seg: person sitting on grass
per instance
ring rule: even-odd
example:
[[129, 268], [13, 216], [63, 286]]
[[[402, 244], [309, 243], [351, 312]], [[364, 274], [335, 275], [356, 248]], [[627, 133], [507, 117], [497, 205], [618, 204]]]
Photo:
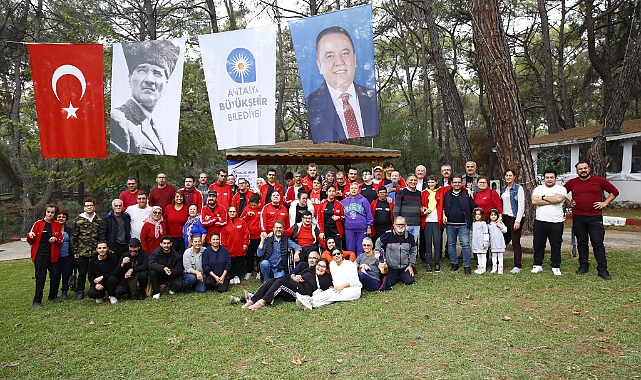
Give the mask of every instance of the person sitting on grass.
[[159, 247], [153, 251], [149, 260], [149, 275], [151, 279], [154, 299], [160, 299], [160, 285], [158, 284], [169, 282], [169, 294], [174, 295], [182, 286], [182, 281], [183, 265], [182, 256], [172, 246], [172, 236], [166, 235], [161, 238], [161, 243]]
[[230, 281], [229, 272], [231, 268], [231, 259], [230, 254], [227, 248], [221, 246], [221, 239], [219, 233], [211, 233], [210, 245], [203, 253], [202, 262], [203, 272], [205, 275], [205, 282], [208, 289], [216, 289], [220, 293], [228, 291]]
[[190, 241], [189, 246], [191, 247], [187, 249], [183, 255], [183, 268], [184, 266], [183, 278], [184, 290], [186, 294], [189, 294], [194, 287], [197, 293], [204, 293], [207, 289], [203, 272], [201, 248], [202, 250], [202, 236], [197, 234], [190, 236]]
[[362, 243], [363, 249], [363, 253], [357, 258], [356, 263], [359, 270], [358, 275], [359, 279], [365, 290], [372, 291], [380, 290], [381, 285], [381, 274], [387, 274], [387, 265], [382, 259], [384, 256], [373, 250], [373, 240], [369, 237], [365, 237]]
[[96, 303], [101, 303], [104, 301], [105, 293], [109, 296], [109, 300], [113, 304], [119, 303], [115, 291], [119, 281], [116, 272], [118, 264], [118, 260], [115, 254], [108, 254], [109, 249], [106, 241], [97, 242], [96, 253], [92, 258], [89, 263], [88, 273], [89, 281], [91, 285], [88, 291], [88, 297], [96, 300]]
[[129, 240], [129, 251], [123, 254], [117, 268], [117, 276], [119, 280], [119, 284], [116, 288], [116, 295], [120, 297], [128, 293], [133, 298], [136, 294], [138, 300], [144, 300], [146, 297], [146, 290], [148, 282], [148, 253], [141, 249], [141, 241], [134, 237]]
[[254, 294], [250, 294], [245, 291], [243, 296], [247, 301], [242, 308], [256, 310], [268, 304], [273, 305], [274, 300], [277, 296], [288, 302], [292, 302], [296, 301], [296, 295], [305, 295], [310, 296], [316, 293], [318, 290], [323, 291], [329, 289], [332, 285], [332, 281], [330, 276], [326, 275], [326, 271], [328, 264], [326, 260], [320, 259], [317, 264], [304, 270], [301, 274], [296, 275], [295, 279], [284, 277], [277, 279], [271, 279], [260, 287]]
[[343, 252], [336, 247], [332, 252], [333, 261], [329, 264], [332, 274], [332, 287], [319, 293], [317, 293], [310, 297], [299, 293], [295, 296], [297, 305], [307, 311], [336, 302], [356, 300], [360, 298], [362, 290], [362, 285], [359, 280], [357, 267], [355, 263], [343, 259]]
[[[332, 254], [331, 252], [337, 247], [336, 239], [334, 237], [330, 237], [326, 239], [325, 243], [327, 250], [322, 253], [321, 258], [325, 259], [328, 263], [333, 261]], [[356, 260], [356, 254], [351, 251], [343, 250], [343, 258], [353, 262]], [[328, 267], [327, 273], [331, 275], [331, 272]]]

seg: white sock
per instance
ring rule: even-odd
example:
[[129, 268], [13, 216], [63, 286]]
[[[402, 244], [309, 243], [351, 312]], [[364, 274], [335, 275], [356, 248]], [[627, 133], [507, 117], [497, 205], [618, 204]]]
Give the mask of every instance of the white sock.
[[493, 252], [492, 253], [492, 262], [493, 266], [497, 265], [498, 263], [498, 254]]
[[487, 262], [485, 253], [477, 253], [477, 258], [479, 267], [483, 268], [486, 267]]
[[498, 264], [499, 266], [503, 266], [504, 263], [503, 258], [503, 253], [501, 252], [499, 253], [498, 254]]

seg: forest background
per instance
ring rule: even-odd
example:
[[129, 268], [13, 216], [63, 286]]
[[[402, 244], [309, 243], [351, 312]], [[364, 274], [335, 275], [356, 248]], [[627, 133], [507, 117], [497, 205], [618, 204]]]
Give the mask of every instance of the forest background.
[[[13, 233], [24, 234], [41, 214], [45, 203], [55, 200], [75, 213], [78, 199], [91, 193], [104, 207], [123, 190], [127, 176], [139, 177], [140, 187], [147, 190], [154, 186], [157, 171], [166, 171], [172, 184], [180, 186], [185, 175], [206, 172], [212, 177], [215, 170], [227, 167], [224, 151], [218, 152], [197, 41], [198, 34], [217, 33], [272, 23], [278, 24], [277, 49], [276, 142], [310, 138], [305, 106], [287, 21], [369, 3], [349, 0], [293, 0], [285, 2], [256, 0], [80, 0], [73, 2], [54, 0], [0, 0], [3, 13], [0, 17], [0, 192], [14, 201], [0, 206], [0, 240]], [[536, 136], [592, 125], [603, 125], [603, 132], [594, 140], [587, 156], [596, 174], [605, 174], [605, 135], [619, 129], [623, 120], [640, 118], [639, 63], [641, 59], [641, 6], [637, 0], [580, 1], [508, 0], [431, 1], [375, 0], [373, 6], [378, 101], [381, 132], [379, 137], [351, 140], [346, 143], [401, 150], [403, 156], [393, 163], [404, 176], [420, 164], [426, 165], [428, 174], [438, 174], [441, 164], [451, 164], [456, 172], [462, 172], [464, 162], [473, 158], [479, 165], [479, 172], [497, 179], [505, 168], [516, 168], [518, 180], [529, 192], [537, 185], [528, 140]], [[183, 80], [178, 156], [110, 154], [108, 159], [43, 159], [40, 154], [36, 114], [28, 57], [24, 43], [35, 42], [102, 43], [104, 47], [105, 92], [105, 118], [109, 111], [112, 43], [180, 37], [188, 38]], [[559, 163], [558, 154], [539, 155], [538, 168]], [[298, 167], [277, 167], [281, 177], [285, 171], [306, 170], [305, 164]]]

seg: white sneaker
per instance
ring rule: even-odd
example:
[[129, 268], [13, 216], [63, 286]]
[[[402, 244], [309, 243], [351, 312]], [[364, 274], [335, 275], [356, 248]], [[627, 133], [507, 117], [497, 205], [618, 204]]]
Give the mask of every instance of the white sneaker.
[[535, 273], [534, 274], [542, 272], [543, 270], [542, 266], [539, 266], [535, 265], [531, 271], [531, 273]]
[[97, 304], [100, 304], [104, 302], [104, 299], [102, 298], [96, 298], [96, 300], [95, 300]]
[[259, 281], [261, 280], [261, 276], [260, 273], [257, 273], [256, 276], [256, 280], [260, 280]]
[[109, 296], [109, 301], [110, 299], [111, 304], [117, 304], [118, 302], [118, 301], [117, 297], [113, 296]]
[[515, 274], [520, 272], [521, 270], [521, 268], [515, 267], [510, 271], [510, 273]]
[[560, 270], [560, 268], [552, 268], [552, 271], [555, 276], [561, 276], [562, 274]]
[[237, 276], [236, 276], [232, 279], [234, 284], [240, 284], [240, 282], [241, 282], [239, 277]]
[[251, 279], [252, 277], [252, 273], [248, 273], [244, 276], [244, 280], [247, 281]]
[[159, 299], [160, 297], [160, 293], [155, 293], [157, 294], [153, 294], [152, 298], [155, 299]]
[[172, 290], [168, 290], [170, 291], [168, 292], [170, 295], [174, 295], [176, 292]]

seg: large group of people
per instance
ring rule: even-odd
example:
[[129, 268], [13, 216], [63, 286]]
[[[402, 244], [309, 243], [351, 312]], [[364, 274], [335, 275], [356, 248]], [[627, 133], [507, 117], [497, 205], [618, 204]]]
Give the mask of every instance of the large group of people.
[[[264, 282], [253, 294], [245, 291], [241, 297], [231, 296], [230, 300], [252, 310], [271, 304], [279, 297], [308, 310], [335, 302], [358, 299], [363, 291], [388, 291], [399, 281], [407, 285], [414, 284], [418, 260], [424, 260], [427, 273], [440, 272], [443, 252], [449, 257], [451, 271], [458, 271], [461, 257], [464, 274], [471, 274], [471, 261], [476, 258], [476, 273], [504, 274], [503, 254], [510, 241], [514, 251], [514, 265], [510, 273], [517, 274], [522, 270], [521, 227], [525, 212], [525, 187], [515, 182], [518, 173], [511, 168], [504, 172], [504, 184], [498, 191], [491, 188], [489, 177], [477, 174], [476, 162], [468, 161], [463, 175], [453, 174], [451, 166], [443, 164], [440, 177], [428, 174], [422, 164], [403, 178], [390, 162], [361, 172], [361, 181], [356, 170], [328, 171], [321, 177], [315, 164], [309, 163], [306, 173], [286, 173], [284, 186], [276, 181], [276, 170], [267, 170], [267, 181], [260, 180], [254, 193], [247, 179], [228, 176], [225, 169], [217, 170], [215, 183], [209, 184], [207, 173], [184, 177], [184, 187], [177, 189], [168, 183], [166, 173], [157, 173], [157, 185], [148, 194], [138, 189], [137, 179], [129, 176], [126, 189], [111, 204], [111, 210], [102, 216], [95, 213], [95, 200], [88, 197], [83, 202], [84, 211], [71, 221], [68, 212], [52, 204], [46, 205], [44, 218], [36, 222], [27, 236], [35, 266], [36, 286], [33, 307], [41, 307], [47, 272], [50, 278], [49, 301], [59, 303], [58, 292], [62, 281], [61, 299], [69, 298], [71, 272], [77, 267], [77, 278], [72, 289], [77, 300], [84, 299], [87, 277], [90, 285], [85, 295], [101, 304], [107, 297], [112, 304], [127, 296], [142, 300], [149, 296], [158, 300], [164, 287], [170, 295], [180, 291], [201, 293], [211, 290], [227, 292], [230, 286], [255, 278]], [[616, 198], [618, 191], [608, 180], [591, 175], [589, 164], [583, 161], [576, 165], [578, 177], [560, 186], [555, 169], [546, 169], [542, 183], [532, 191], [532, 202], [536, 207], [534, 218], [534, 273], [542, 272], [546, 242], [550, 243], [550, 262], [553, 275], [561, 275], [561, 247], [565, 206], [574, 207], [573, 233], [577, 236], [579, 255], [578, 275], [588, 273], [588, 237], [593, 245], [598, 276], [610, 281], [603, 241], [602, 209]]]

